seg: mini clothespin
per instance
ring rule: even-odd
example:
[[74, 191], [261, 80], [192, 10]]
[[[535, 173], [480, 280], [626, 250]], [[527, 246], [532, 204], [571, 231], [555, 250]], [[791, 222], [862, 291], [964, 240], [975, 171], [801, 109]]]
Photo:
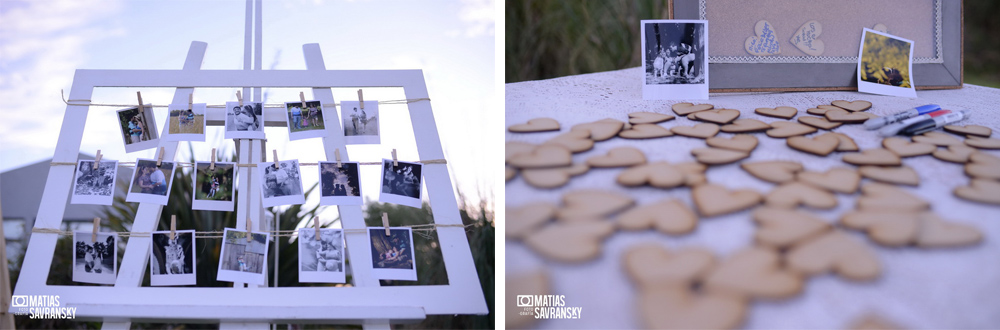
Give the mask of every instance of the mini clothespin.
[[274, 164], [274, 168], [277, 169], [279, 168], [279, 162], [277, 154], [276, 149], [273, 149], [273, 156]]
[[99, 230], [100, 224], [100, 220], [102, 220], [98, 217], [95, 217], [93, 221], [93, 225], [92, 238], [91, 242], [93, 243], [96, 242], [97, 236], [97, 234]]
[[397, 157], [396, 149], [393, 149], [392, 151], [393, 167], [398, 166]]
[[243, 105], [243, 101], [242, 97], [241, 92], [240, 90], [237, 90], [236, 93], [237, 98], [240, 106], [241, 108]]
[[304, 109], [306, 108], [306, 102], [304, 96], [304, 92], [300, 92], [300, 94], [301, 108]]
[[318, 241], [322, 240], [321, 239], [320, 234], [320, 226], [318, 217], [314, 217], [315, 236], [315, 240]]
[[161, 166], [165, 151], [165, 148], [161, 146], [160, 151], [157, 160], [157, 164], [156, 162], [157, 167], [159, 167]]
[[174, 240], [175, 238], [176, 224], [176, 215], [172, 215], [171, 217], [170, 230], [170, 240]]
[[139, 105], [139, 109], [140, 113], [143, 113], [144, 111], [144, 105], [141, 96], [141, 92], [137, 91], [137, 96]]
[[193, 91], [192, 94], [189, 94], [189, 98], [188, 109], [193, 109]]
[[341, 157], [340, 155], [339, 148], [335, 149], [335, 158], [337, 163], [337, 167], [340, 168], [342, 167]]
[[100, 149], [98, 149], [96, 155], [95, 160], [93, 164], [93, 170], [97, 170], [99, 166], [99, 164], [103, 156]]
[[390, 236], [390, 229], [388, 220], [387, 213], [383, 212], [382, 215], [382, 221], [386, 236]]
[[215, 170], [216, 154], [216, 148], [212, 148], [211, 161], [209, 168], [209, 170], [213, 171]]
[[252, 241], [252, 228], [251, 223], [252, 225], [252, 220], [249, 218], [248, 217], [246, 221], [247, 237], [247, 241], [248, 243]]
[[364, 101], [363, 96], [362, 89], [359, 89], [357, 93], [358, 93], [359, 104], [361, 109], [363, 110], [364, 108]]

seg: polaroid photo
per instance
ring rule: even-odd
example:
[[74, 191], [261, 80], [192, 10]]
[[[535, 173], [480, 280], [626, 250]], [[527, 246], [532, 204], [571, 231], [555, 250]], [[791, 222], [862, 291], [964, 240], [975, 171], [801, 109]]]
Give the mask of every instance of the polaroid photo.
[[858, 74], [858, 92], [904, 97], [916, 98], [915, 87], [912, 80], [912, 72], [913, 41], [870, 29], [864, 28], [859, 51]]
[[142, 111], [137, 107], [120, 110], [117, 111], [118, 120], [122, 135], [125, 149], [128, 153], [159, 147], [159, 137], [151, 104], [147, 104]]
[[643, 99], [652, 100], [680, 100], [709, 99], [708, 43], [708, 20], [641, 20], [642, 60], [644, 71], [642, 69]]
[[262, 186], [261, 192], [263, 200], [262, 200], [264, 207], [270, 207], [282, 205], [302, 204], [305, 202], [302, 184], [301, 173], [301, 169], [297, 160], [287, 160], [279, 162], [279, 167], [276, 168], [274, 162], [264, 162], [258, 163], [259, 181]]
[[390, 234], [386, 236], [384, 227], [368, 227], [370, 240], [372, 260], [372, 273], [375, 278], [389, 280], [404, 280], [417, 281], [417, 276], [413, 245], [412, 232], [410, 228], [400, 227], [390, 227]]
[[364, 109], [360, 106], [360, 102], [356, 101], [341, 101], [341, 109], [340, 113], [342, 120], [346, 144], [380, 144], [380, 126], [378, 100], [366, 100]]
[[179, 105], [171, 104], [168, 108], [168, 120], [167, 131], [162, 138], [166, 141], [205, 141], [205, 118], [206, 104], [201, 103], [197, 104], [193, 104], [190, 109], [187, 104]]
[[262, 103], [256, 102], [246, 103], [242, 106], [237, 102], [226, 102], [226, 112], [225, 133], [224, 137], [227, 139], [265, 139], [264, 126], [264, 119], [262, 109]]
[[192, 209], [198, 210], [221, 211], [234, 211], [234, 201], [235, 163], [227, 162], [216, 162], [214, 170], [210, 170], [211, 162], [196, 162], [194, 174], [194, 186], [195, 192], [193, 195]]
[[74, 232], [73, 238], [74, 254], [73, 281], [78, 282], [100, 284], [115, 284], [117, 267], [117, 233], [98, 232], [96, 239], [92, 241], [92, 232], [81, 232]]
[[175, 167], [175, 163], [163, 161], [158, 167], [155, 160], [137, 159], [135, 169], [126, 198], [126, 202], [145, 202], [165, 205], [167, 204]]
[[197, 285], [196, 270], [195, 241], [195, 230], [177, 230], [172, 240], [169, 231], [157, 231], [152, 233], [150, 260], [150, 286], [187, 285]]
[[383, 159], [382, 165], [382, 185], [380, 193], [379, 201], [409, 206], [418, 208], [422, 207], [421, 194], [421, 180], [422, 164], [399, 161], [397, 166], [393, 166], [393, 161], [389, 159]]
[[359, 163], [355, 162], [342, 162], [340, 167], [337, 166], [337, 162], [319, 162], [320, 192], [320, 205], [362, 205], [363, 201], [361, 196], [359, 170]]
[[98, 164], [98, 168], [94, 169], [94, 161], [90, 160], [82, 160], [78, 162], [71, 200], [71, 204], [85, 204], [112, 205], [114, 197], [115, 186], [117, 174], [118, 161], [102, 161]]
[[306, 101], [304, 109], [301, 102], [285, 102], [286, 112], [286, 116], [289, 132], [289, 140], [296, 140], [309, 138], [322, 137], [326, 136], [325, 124], [322, 107], [320, 101]]
[[268, 250], [269, 234], [252, 232], [250, 241], [247, 240], [247, 232], [231, 228], [225, 228], [224, 233], [217, 276], [217, 281], [240, 282], [262, 285], [266, 285], [266, 265]]
[[320, 228], [319, 239], [316, 239], [316, 228], [300, 228], [298, 237], [299, 251], [299, 282], [308, 283], [345, 283], [346, 279], [345, 264], [344, 238], [342, 229]]

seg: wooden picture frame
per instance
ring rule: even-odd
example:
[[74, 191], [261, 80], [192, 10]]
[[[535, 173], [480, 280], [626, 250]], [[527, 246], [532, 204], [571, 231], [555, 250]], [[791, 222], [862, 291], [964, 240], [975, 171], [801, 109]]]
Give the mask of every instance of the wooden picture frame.
[[[863, 28], [871, 28], [877, 23], [884, 23], [889, 26], [889, 33], [914, 40], [918, 46], [922, 40], [931, 40], [928, 55], [919, 59], [921, 51], [914, 51], [913, 78], [917, 90], [960, 89], [963, 83], [963, 33], [962, 2], [946, 0], [922, 0], [917, 7], [910, 1], [890, 0], [863, 1], [865, 6], [875, 6], [872, 13], [861, 13], [856, 4], [838, 2], [836, 6], [823, 2], [807, 5], [801, 2], [789, 3], [795, 0], [768, 0], [740, 3], [721, 3], [714, 0], [671, 0], [670, 5], [671, 19], [706, 19], [713, 22], [709, 31], [710, 37], [709, 69], [712, 74], [709, 92], [745, 92], [857, 90], [857, 58], [848, 56], [827, 56], [813, 57], [800, 53], [788, 40], [801, 23], [820, 16], [839, 15], [844, 20], [826, 20], [821, 38], [829, 35], [851, 40], [852, 47], [845, 42], [838, 44], [827, 43], [827, 53], [832, 50], [857, 53]], [[747, 20], [763, 20], [785, 20], [785, 24], [778, 24], [778, 39], [785, 55], [755, 57], [744, 50], [742, 56], [735, 56], [733, 44], [737, 39], [741, 48], [744, 39], [754, 34], [753, 22], [747, 25]], [[738, 7], [750, 5], [761, 8], [766, 14], [754, 15], [761, 12]], [[914, 14], [928, 20], [916, 20], [917, 28], [912, 27]], [[898, 15], [878, 15], [891, 8]], [[892, 22], [906, 27], [894, 32]], [[857, 38], [847, 34], [856, 25]], [[743, 18], [739, 15], [749, 16], [743, 21], [723, 18], [728, 17]], [[861, 4], [862, 0], [848, 0]], [[921, 11], [911, 13], [906, 10]]]

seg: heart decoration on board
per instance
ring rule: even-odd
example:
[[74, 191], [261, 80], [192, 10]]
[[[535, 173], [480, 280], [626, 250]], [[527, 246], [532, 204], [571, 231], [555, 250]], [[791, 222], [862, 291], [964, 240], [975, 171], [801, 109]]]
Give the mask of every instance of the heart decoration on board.
[[812, 56], [819, 56], [824, 52], [825, 46], [822, 40], [818, 39], [820, 34], [822, 34], [822, 26], [818, 21], [812, 20], [802, 25], [795, 33], [791, 39], [790, 42], [803, 52]]
[[877, 31], [888, 34], [889, 33], [888, 30], [887, 26], [881, 23], [877, 23], [872, 29], [876, 31]]
[[771, 24], [765, 20], [761, 20], [756, 23], [754, 28], [755, 36], [748, 37], [745, 42], [745, 49], [751, 54], [758, 56], [766, 56], [780, 54], [780, 44], [777, 40], [776, 32]]

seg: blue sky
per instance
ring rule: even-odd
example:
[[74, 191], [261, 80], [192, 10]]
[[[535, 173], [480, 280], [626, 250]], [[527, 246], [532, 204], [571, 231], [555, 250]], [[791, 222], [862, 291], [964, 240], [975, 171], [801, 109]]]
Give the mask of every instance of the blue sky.
[[[58, 94], [63, 88], [68, 96], [75, 69], [180, 69], [191, 41], [205, 41], [208, 45], [202, 69], [242, 69], [245, 8], [245, 1], [168, 1], [116, 0], [18, 1], [0, 0], [0, 107], [4, 120], [0, 120], [0, 172], [51, 158], [66, 108]], [[487, 138], [481, 132], [490, 131], [488, 121], [501, 111], [495, 83], [494, 0], [437, 1], [348, 1], [292, 0], [263, 2], [263, 67], [275, 70], [305, 70], [302, 44], [320, 43], [327, 69], [423, 69], [441, 137], [454, 181], [464, 193], [474, 198], [481, 192], [492, 193], [495, 175], [488, 171]], [[418, 160], [405, 106], [384, 105], [379, 109], [385, 119], [381, 146], [352, 146], [348, 149], [353, 160], [376, 161], [397, 147], [400, 160]], [[114, 107], [91, 107], [82, 142], [82, 152], [92, 154], [99, 148], [107, 158], [127, 161], [154, 156], [153, 150], [125, 154], [114, 119]], [[281, 158], [312, 162], [323, 160], [320, 139], [289, 141], [285, 130], [267, 127], [268, 149], [277, 149]], [[141, 90], [146, 103], [168, 104], [174, 89], [107, 88], [94, 91], [94, 103], [135, 103], [135, 90]], [[209, 127], [207, 142], [192, 142], [196, 157], [207, 160], [211, 147], [232, 150], [234, 142], [222, 138], [222, 127]], [[195, 89], [195, 103], [220, 104], [235, 100], [234, 89]], [[362, 168], [362, 188], [367, 198], [377, 198], [378, 168]], [[298, 100], [298, 89], [265, 89], [268, 104]], [[365, 99], [403, 99], [402, 90], [366, 90]], [[356, 90], [333, 90], [336, 100], [356, 100]], [[307, 187], [317, 181], [313, 168], [303, 169]], [[158, 125], [162, 125], [166, 110], [158, 109]], [[185, 161], [189, 155], [180, 152], [177, 159]], [[186, 142], [178, 150], [187, 150]], [[309, 100], [311, 90], [304, 90]]]

